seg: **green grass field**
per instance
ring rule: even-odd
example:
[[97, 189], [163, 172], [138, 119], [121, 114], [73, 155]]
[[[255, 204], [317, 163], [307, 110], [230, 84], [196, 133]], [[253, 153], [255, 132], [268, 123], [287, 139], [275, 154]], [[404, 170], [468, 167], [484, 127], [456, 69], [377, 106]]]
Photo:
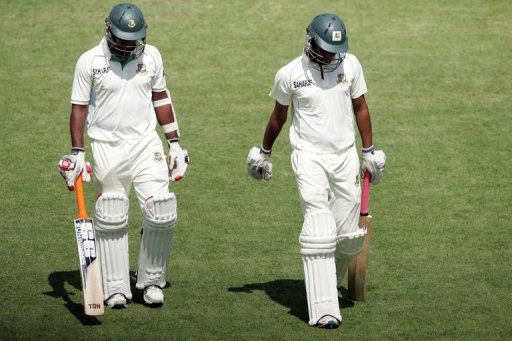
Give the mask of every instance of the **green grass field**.
[[[68, 128], [69, 100], [74, 66], [79, 55], [100, 41], [105, 17], [115, 1], [4, 0], [0, 2], [0, 28], [2, 32], [0, 55], [0, 113], [1, 117], [0, 170], [0, 340], [35, 339], [273, 340], [354, 339], [512, 339], [511, 297], [512, 289], [512, 183], [511, 179], [512, 123], [511, 85], [512, 81], [512, 2], [504, 0], [392, 1], [138, 1], [149, 24], [148, 42], [157, 46], [163, 55], [169, 85], [180, 120], [183, 147], [187, 147], [193, 160], [185, 180], [171, 187], [178, 197], [179, 219], [170, 263], [165, 306], [155, 310], [142, 305], [139, 291], [126, 310], [108, 311], [98, 319], [84, 317], [72, 220], [76, 215], [75, 201], [57, 171], [58, 160], [70, 147]], [[383, 183], [372, 189], [371, 206], [374, 222], [371, 256], [369, 302], [363, 303], [342, 302], [343, 326], [330, 332], [309, 327], [298, 241], [302, 218], [289, 158], [288, 123], [273, 149], [274, 179], [266, 184], [250, 180], [244, 167], [249, 147], [259, 144], [274, 101], [268, 97], [276, 70], [301, 53], [306, 26], [317, 13], [333, 11], [346, 20], [351, 50], [362, 62], [369, 91], [367, 97], [373, 121], [375, 145], [387, 152], [388, 162]], [[140, 213], [135, 199], [130, 201], [130, 267], [135, 270], [139, 241]], [[86, 186], [89, 211], [93, 212], [93, 186]]]

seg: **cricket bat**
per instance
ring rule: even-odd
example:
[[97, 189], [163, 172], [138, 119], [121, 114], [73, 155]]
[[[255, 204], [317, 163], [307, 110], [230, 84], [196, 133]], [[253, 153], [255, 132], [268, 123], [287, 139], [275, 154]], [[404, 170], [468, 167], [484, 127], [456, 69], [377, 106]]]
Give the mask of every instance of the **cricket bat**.
[[370, 189], [370, 173], [366, 170], [363, 181], [361, 203], [361, 207], [359, 223], [359, 227], [367, 229], [363, 250], [353, 259], [349, 265], [348, 274], [348, 294], [349, 298], [355, 301], [367, 301], [368, 271], [368, 264], [372, 226], [372, 217], [369, 213], [368, 208]]
[[78, 210], [78, 217], [74, 220], [74, 224], [79, 256], [79, 266], [81, 278], [84, 303], [85, 315], [102, 315], [104, 312], [103, 293], [101, 271], [97, 252], [93, 220], [88, 215], [86, 209], [83, 187], [82, 177], [80, 174], [75, 182], [75, 188]]

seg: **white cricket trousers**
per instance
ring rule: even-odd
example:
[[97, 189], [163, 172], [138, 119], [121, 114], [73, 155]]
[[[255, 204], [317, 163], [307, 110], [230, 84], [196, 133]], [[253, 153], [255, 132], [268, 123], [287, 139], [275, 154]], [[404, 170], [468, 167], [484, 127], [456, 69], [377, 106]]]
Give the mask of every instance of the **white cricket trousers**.
[[168, 175], [168, 167], [161, 140], [156, 131], [141, 139], [110, 142], [92, 140], [91, 144], [93, 157], [93, 167], [95, 178], [96, 197], [104, 193], [122, 193], [129, 197], [131, 186], [133, 184], [141, 209], [149, 197], [168, 193], [169, 180]]
[[330, 210], [334, 216], [337, 228], [337, 235], [356, 231], [358, 227], [361, 194], [359, 169], [360, 165], [356, 147], [354, 145], [336, 154], [318, 154], [306, 151], [294, 150], [291, 156], [292, 167], [294, 171], [304, 217], [309, 210]]

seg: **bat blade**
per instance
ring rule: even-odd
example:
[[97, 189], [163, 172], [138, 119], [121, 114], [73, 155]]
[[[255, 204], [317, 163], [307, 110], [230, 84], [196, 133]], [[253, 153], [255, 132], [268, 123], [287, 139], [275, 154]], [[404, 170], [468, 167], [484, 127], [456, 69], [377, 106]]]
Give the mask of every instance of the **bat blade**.
[[104, 311], [103, 295], [101, 275], [101, 270], [97, 255], [94, 230], [94, 224], [92, 219], [88, 218], [76, 219], [74, 222], [79, 259], [79, 268], [80, 272], [84, 303], [84, 310], [86, 315], [102, 315]]
[[371, 214], [367, 216], [361, 216], [359, 220], [359, 227], [368, 229], [365, 238], [365, 243], [363, 249], [358, 256], [353, 259], [349, 265], [348, 276], [348, 292], [349, 298], [355, 301], [367, 301], [368, 271], [368, 265], [372, 225], [372, 219]]
[[83, 187], [81, 176], [76, 179], [75, 187], [78, 209], [78, 218], [74, 220], [74, 225], [79, 257], [79, 268], [81, 279], [84, 303], [84, 311], [86, 315], [91, 315], [95, 316], [104, 314], [103, 289], [101, 270], [96, 245], [96, 241], [93, 220], [87, 216]]
[[353, 259], [349, 265], [348, 274], [348, 294], [349, 298], [355, 301], [366, 301], [368, 296], [367, 292], [368, 286], [368, 266], [372, 227], [372, 217], [368, 212], [369, 193], [370, 183], [370, 175], [367, 171], [364, 177], [361, 204], [361, 215], [359, 221], [359, 227], [366, 228], [367, 232], [363, 248], [361, 252]]

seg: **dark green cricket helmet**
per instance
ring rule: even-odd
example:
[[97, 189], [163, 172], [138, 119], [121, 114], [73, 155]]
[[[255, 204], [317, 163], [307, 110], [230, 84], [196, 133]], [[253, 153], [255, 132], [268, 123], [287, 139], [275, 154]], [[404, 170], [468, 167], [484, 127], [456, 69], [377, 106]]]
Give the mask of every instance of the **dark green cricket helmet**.
[[128, 3], [122, 3], [113, 7], [109, 15], [105, 20], [106, 25], [105, 34], [109, 49], [111, 53], [121, 59], [121, 61], [126, 61], [133, 57], [137, 58], [144, 52], [145, 45], [147, 25], [141, 10], [136, 5]]
[[348, 37], [346, 33], [345, 24], [336, 14], [325, 13], [316, 16], [312, 21], [307, 28], [307, 34], [316, 45], [327, 52], [336, 53], [345, 53], [348, 49]]
[[[305, 53], [313, 63], [313, 66], [321, 72], [322, 79], [324, 76], [324, 72], [331, 72], [337, 69], [344, 59], [348, 48], [348, 39], [344, 23], [339, 17], [334, 14], [325, 13], [316, 16], [309, 25], [306, 30], [307, 33], [304, 48]], [[333, 55], [327, 57], [318, 51], [318, 48]]]
[[128, 41], [145, 40], [147, 26], [142, 12], [136, 5], [128, 3], [122, 3], [113, 7], [109, 15], [106, 20], [107, 25], [113, 35], [121, 39]]

